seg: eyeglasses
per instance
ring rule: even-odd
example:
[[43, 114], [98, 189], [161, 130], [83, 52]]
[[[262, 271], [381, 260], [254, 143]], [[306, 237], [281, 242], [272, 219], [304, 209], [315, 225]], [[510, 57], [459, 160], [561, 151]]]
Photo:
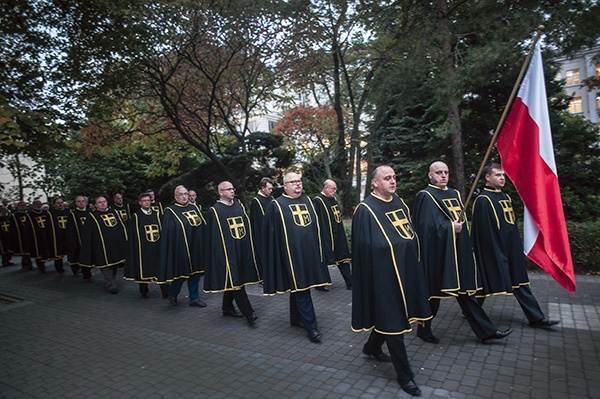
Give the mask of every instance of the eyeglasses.
[[294, 180], [286, 182], [283, 184], [294, 184], [292, 185], [302, 184], [302, 181], [300, 180]]

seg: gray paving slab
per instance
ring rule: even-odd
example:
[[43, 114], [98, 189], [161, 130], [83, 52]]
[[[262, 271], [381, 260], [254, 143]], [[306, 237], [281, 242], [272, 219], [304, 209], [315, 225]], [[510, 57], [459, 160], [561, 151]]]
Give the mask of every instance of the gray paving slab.
[[[189, 307], [181, 296], [179, 307], [173, 307], [163, 299], [157, 286], [151, 286], [151, 298], [142, 299], [134, 283], [122, 281], [119, 295], [111, 295], [103, 291], [100, 274], [95, 272], [93, 284], [86, 284], [78, 277], [56, 274], [48, 264], [46, 274], [24, 270], [18, 265], [0, 268], [0, 296], [12, 301], [0, 307], [0, 398], [12, 399], [93, 398], [351, 398], [406, 398], [411, 397], [400, 390], [391, 364], [379, 364], [360, 353], [367, 334], [350, 331], [351, 292], [346, 289], [338, 270], [330, 270], [334, 285], [330, 292], [312, 292], [323, 340], [321, 344], [310, 343], [302, 329], [289, 326], [288, 295], [264, 297], [259, 285], [248, 288], [248, 293], [259, 319], [253, 328], [243, 320], [222, 317], [220, 309], [221, 294], [203, 294], [208, 307], [203, 309]], [[571, 296], [544, 273], [531, 274], [532, 289], [548, 316], [561, 321], [561, 326], [550, 331], [529, 328], [516, 300], [510, 296], [493, 297], [485, 302], [485, 308], [500, 329], [514, 327], [514, 333], [506, 339], [485, 345], [477, 341], [454, 300], [443, 301], [433, 330], [442, 340], [437, 346], [422, 342], [413, 332], [406, 335], [407, 350], [424, 398], [507, 398], [600, 398], [600, 276], [577, 276], [578, 292]]]

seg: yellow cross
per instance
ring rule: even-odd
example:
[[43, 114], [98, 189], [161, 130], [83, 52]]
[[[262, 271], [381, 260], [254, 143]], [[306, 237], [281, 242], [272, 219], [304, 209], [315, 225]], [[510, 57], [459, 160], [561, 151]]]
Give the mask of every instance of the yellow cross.
[[240, 239], [244, 237], [246, 234], [245, 226], [242, 217], [231, 217], [233, 218], [228, 218], [227, 220], [230, 230], [232, 237], [236, 239]]
[[158, 225], [154, 224], [150, 224], [152, 225], [145, 225], [144, 228], [146, 234], [146, 238], [148, 242], [156, 242], [158, 241], [160, 236], [159, 231]]
[[291, 210], [295, 224], [302, 227], [308, 226], [311, 222], [311, 218], [308, 210], [306, 204], [291, 204], [289, 206]]
[[512, 224], [516, 223], [515, 222], [515, 217], [514, 210], [513, 210], [511, 202], [508, 200], [500, 200], [499, 202], [503, 210], [504, 217], [507, 223]]
[[454, 220], [458, 220], [460, 214], [462, 209], [458, 200], [459, 199], [453, 198], [449, 198], [451, 199], [443, 199], [443, 202], [446, 207], [452, 216]]
[[392, 225], [398, 232], [400, 236], [406, 239], [412, 239], [415, 235], [414, 231], [403, 209], [398, 209], [398, 210], [386, 213], [386, 215], [390, 221]]

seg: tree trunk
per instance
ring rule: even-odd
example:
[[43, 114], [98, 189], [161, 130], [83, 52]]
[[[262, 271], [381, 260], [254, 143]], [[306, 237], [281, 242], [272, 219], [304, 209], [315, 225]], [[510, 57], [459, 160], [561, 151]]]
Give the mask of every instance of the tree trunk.
[[[453, 163], [451, 173], [453, 177], [453, 184], [464, 197], [464, 157], [462, 145], [462, 130], [460, 116], [459, 102], [460, 100], [458, 94], [451, 90], [448, 97], [448, 109], [447, 126], [450, 128]], [[447, 86], [450, 90], [452, 86], [455, 75], [454, 54], [453, 49], [452, 34], [449, 22], [448, 8], [446, 0], [438, 0], [437, 4], [440, 17], [439, 27], [442, 40], [443, 58], [444, 68], [446, 72]]]

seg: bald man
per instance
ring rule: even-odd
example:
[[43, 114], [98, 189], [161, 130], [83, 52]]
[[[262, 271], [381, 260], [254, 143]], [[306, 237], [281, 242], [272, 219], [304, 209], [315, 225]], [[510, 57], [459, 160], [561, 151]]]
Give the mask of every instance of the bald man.
[[[352, 289], [352, 281], [350, 265], [351, 258], [342, 218], [341, 210], [335, 196], [337, 192], [337, 185], [335, 181], [328, 179], [323, 182], [321, 193], [314, 197], [313, 201], [319, 220], [321, 230], [323, 237], [323, 248], [328, 266], [337, 266], [344, 280], [347, 289]], [[328, 290], [325, 286], [318, 289], [324, 290]]]
[[[481, 283], [476, 271], [471, 239], [466, 224], [458, 218], [463, 206], [459, 191], [448, 187], [449, 175], [449, 168], [444, 162], [436, 161], [430, 165], [428, 175], [430, 183], [426, 188], [418, 192], [415, 200], [413, 220], [421, 245], [422, 262], [427, 276], [429, 300], [434, 319], [439, 308], [441, 299], [456, 298], [464, 315], [478, 339], [485, 343], [489, 340], [506, 338], [513, 330], [510, 328], [501, 332], [490, 319], [474, 296], [481, 291]], [[425, 342], [438, 343], [439, 339], [433, 334], [430, 320], [423, 326], [419, 326], [417, 334]]]

